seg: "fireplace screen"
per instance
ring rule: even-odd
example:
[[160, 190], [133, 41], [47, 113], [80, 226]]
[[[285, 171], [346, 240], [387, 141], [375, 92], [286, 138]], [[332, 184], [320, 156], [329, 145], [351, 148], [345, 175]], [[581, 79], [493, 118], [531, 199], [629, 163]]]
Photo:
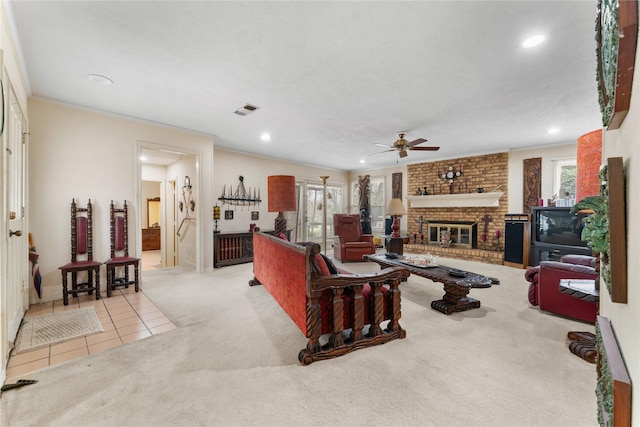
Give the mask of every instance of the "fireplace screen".
[[453, 247], [465, 248], [469, 249], [473, 248], [477, 248], [477, 223], [473, 222], [436, 221], [438, 222], [429, 222], [428, 227], [428, 244], [440, 244], [441, 231], [447, 230], [450, 233], [451, 243]]

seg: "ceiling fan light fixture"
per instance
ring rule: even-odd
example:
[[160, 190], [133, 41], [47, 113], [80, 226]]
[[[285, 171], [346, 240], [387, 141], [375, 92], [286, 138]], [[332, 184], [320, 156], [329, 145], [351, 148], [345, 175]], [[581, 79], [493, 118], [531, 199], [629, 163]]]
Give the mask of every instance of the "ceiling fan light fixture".
[[532, 48], [537, 46], [541, 44], [546, 40], [546, 36], [542, 34], [539, 34], [532, 36], [525, 39], [522, 43], [522, 47], [525, 48]]

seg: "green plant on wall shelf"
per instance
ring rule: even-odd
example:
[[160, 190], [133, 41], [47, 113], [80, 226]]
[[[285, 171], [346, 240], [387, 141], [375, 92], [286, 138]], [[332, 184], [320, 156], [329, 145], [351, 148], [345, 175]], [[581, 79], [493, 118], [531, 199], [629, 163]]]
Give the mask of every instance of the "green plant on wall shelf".
[[611, 285], [609, 263], [609, 250], [610, 246], [609, 233], [609, 223], [608, 206], [607, 168], [605, 165], [599, 172], [599, 180], [604, 183], [601, 187], [600, 192], [602, 194], [595, 196], [587, 196], [575, 204], [571, 210], [572, 213], [587, 210], [593, 211], [593, 214], [588, 216], [583, 219], [584, 225], [581, 236], [582, 240], [588, 243], [594, 252], [600, 253], [600, 272], [609, 290]]

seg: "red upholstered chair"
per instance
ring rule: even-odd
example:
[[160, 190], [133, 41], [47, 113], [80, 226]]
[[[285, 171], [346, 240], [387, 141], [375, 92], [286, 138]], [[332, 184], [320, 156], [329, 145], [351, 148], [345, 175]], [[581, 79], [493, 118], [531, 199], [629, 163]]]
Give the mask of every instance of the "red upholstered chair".
[[[93, 260], [93, 256], [92, 205], [90, 199], [86, 208], [78, 208], [74, 198], [71, 205], [71, 261], [63, 266], [59, 267], [62, 275], [63, 289], [63, 301], [64, 305], [68, 305], [68, 298], [69, 292], [73, 297], [77, 297], [78, 293], [86, 292], [90, 295], [95, 291], [96, 300], [100, 300], [100, 269], [101, 263]], [[86, 274], [86, 281], [79, 283], [79, 273]], [[71, 274], [71, 290], [68, 290], [68, 274]]]
[[598, 312], [598, 304], [582, 300], [559, 291], [559, 284], [561, 279], [587, 279], [594, 280], [599, 279], [599, 274], [596, 269], [596, 258], [588, 256], [571, 254], [562, 256], [560, 261], [542, 261], [539, 266], [529, 267], [525, 272], [525, 279], [530, 282], [528, 295], [530, 304], [539, 306], [541, 310], [584, 321], [594, 323]]
[[[128, 240], [128, 210], [126, 200], [122, 209], [116, 209], [112, 200], [110, 208], [110, 258], [105, 263], [107, 270], [107, 296], [110, 297], [113, 290], [120, 286], [127, 288], [132, 284], [135, 288], [135, 292], [139, 292], [139, 259], [134, 257], [129, 257]], [[133, 267], [134, 273], [134, 278], [130, 281], [129, 267]]]
[[373, 235], [366, 234], [362, 234], [359, 214], [334, 214], [333, 220], [334, 230], [334, 257], [342, 262], [351, 261], [363, 261], [363, 255], [373, 254], [377, 251], [373, 239]]

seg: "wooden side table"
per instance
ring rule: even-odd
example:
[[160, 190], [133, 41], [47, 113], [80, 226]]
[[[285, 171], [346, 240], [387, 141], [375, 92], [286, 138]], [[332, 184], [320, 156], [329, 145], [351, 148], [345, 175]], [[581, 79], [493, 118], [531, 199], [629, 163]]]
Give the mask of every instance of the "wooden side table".
[[[595, 280], [583, 279], [561, 279], [559, 286], [560, 292], [591, 302], [599, 303], [599, 290], [596, 286]], [[570, 342], [569, 347], [570, 351], [580, 357], [584, 360], [595, 364], [596, 352], [596, 348], [595, 335], [590, 332], [584, 332], [570, 331], [567, 336]]]
[[395, 253], [399, 255], [403, 255], [403, 242], [404, 238], [402, 237], [389, 237], [389, 239], [387, 247], [387, 251]]

